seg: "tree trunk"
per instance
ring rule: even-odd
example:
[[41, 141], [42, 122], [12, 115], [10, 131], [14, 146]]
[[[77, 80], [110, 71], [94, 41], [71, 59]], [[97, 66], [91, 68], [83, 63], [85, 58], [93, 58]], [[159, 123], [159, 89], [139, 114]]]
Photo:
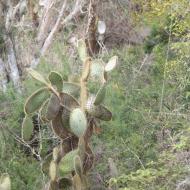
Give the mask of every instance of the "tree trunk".
[[7, 60], [6, 65], [7, 63], [9, 77], [11, 81], [12, 81], [14, 86], [18, 92], [21, 92], [21, 87], [19, 71], [16, 59], [16, 56], [13, 43], [11, 38], [9, 34], [5, 35], [5, 40], [6, 52]]
[[6, 87], [8, 80], [7, 79], [7, 75], [5, 67], [5, 65], [2, 59], [0, 57], [0, 91], [1, 91], [5, 92], [7, 88]]

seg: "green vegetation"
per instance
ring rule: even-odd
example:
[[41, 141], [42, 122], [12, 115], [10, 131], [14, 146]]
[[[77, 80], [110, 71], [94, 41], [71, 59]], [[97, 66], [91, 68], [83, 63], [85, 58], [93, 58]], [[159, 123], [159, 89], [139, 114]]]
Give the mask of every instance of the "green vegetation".
[[[155, 4], [156, 0], [152, 0], [142, 6], [142, 11], [134, 14], [134, 19], [137, 24], [142, 25], [142, 23], [151, 28], [151, 33], [142, 44], [132, 46], [126, 45], [120, 48], [109, 50], [109, 56], [105, 53], [101, 53], [101, 60], [108, 60], [116, 54], [119, 58], [119, 63], [116, 69], [109, 75], [106, 90], [105, 103], [112, 112], [112, 120], [108, 122], [101, 122], [101, 125], [93, 131], [97, 134], [92, 137], [92, 150], [94, 150], [95, 158], [94, 168], [89, 173], [91, 186], [95, 189], [104, 189], [109, 187], [113, 189], [117, 188], [121, 190], [173, 190], [179, 188], [179, 184], [186, 179], [190, 175], [188, 166], [189, 164], [190, 135], [189, 120], [190, 80], [190, 69], [189, 16], [187, 9], [189, 2], [184, 0], [180, 1], [165, 1]], [[42, 140], [38, 147], [34, 147], [34, 152], [36, 151], [42, 155], [42, 160], [36, 159], [28, 148], [24, 146], [21, 140], [21, 126], [24, 115], [23, 107], [26, 97], [44, 86], [27, 76], [24, 82], [24, 93], [22, 96], [16, 93], [10, 85], [6, 94], [0, 95], [1, 118], [0, 123], [1, 130], [0, 131], [0, 169], [1, 173], [9, 173], [12, 184], [12, 190], [16, 190], [20, 189], [27, 190], [41, 189], [44, 184], [48, 181], [48, 175], [43, 173], [44, 167], [41, 167], [44, 160], [48, 158], [49, 153], [59, 142], [45, 124], [41, 128]], [[67, 46], [56, 41], [52, 51], [60, 60], [62, 64], [52, 65], [50, 60], [44, 58], [41, 62], [36, 70], [40, 72], [44, 76], [52, 70], [54, 70], [60, 73], [64, 81], [70, 80], [71, 65], [72, 59], [67, 54]], [[65, 170], [75, 170], [80, 176], [80, 159], [72, 152], [75, 156], [75, 167], [63, 169], [63, 174], [65, 174]], [[112, 158], [117, 169], [117, 175], [112, 175], [108, 158]], [[90, 83], [87, 87], [93, 92], [97, 92], [98, 89], [96, 84]], [[72, 74], [77, 76], [80, 65], [76, 60], [75, 70]], [[73, 133], [80, 136], [81, 132], [74, 127]], [[71, 123], [74, 122], [73, 126], [78, 125], [75, 121], [75, 115], [73, 115]], [[43, 103], [47, 96], [42, 96], [42, 98], [37, 101]], [[88, 109], [89, 113], [94, 113], [94, 109]], [[25, 112], [34, 112], [30, 110], [25, 109]], [[98, 105], [100, 100], [96, 98], [96, 102]], [[101, 96], [104, 96], [104, 92], [100, 91]], [[82, 114], [75, 110], [77, 115]], [[51, 82], [53, 83], [54, 77], [52, 76]], [[68, 163], [66, 159], [61, 162]], [[138, 18], [144, 17], [143, 21]], [[73, 92], [71, 86], [69, 90]], [[31, 109], [36, 111], [36, 107]], [[55, 177], [50, 175], [52, 179]], [[140, 4], [138, 0], [135, 1]], [[96, 70], [94, 74], [96, 77]]]

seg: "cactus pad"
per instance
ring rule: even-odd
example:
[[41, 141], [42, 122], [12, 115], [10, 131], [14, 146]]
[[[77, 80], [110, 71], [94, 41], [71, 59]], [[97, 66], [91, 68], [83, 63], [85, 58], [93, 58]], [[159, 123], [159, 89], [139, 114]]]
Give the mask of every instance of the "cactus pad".
[[52, 86], [56, 87], [57, 91], [60, 92], [62, 91], [63, 85], [63, 81], [62, 76], [58, 73], [54, 71], [51, 71], [48, 77], [49, 81], [51, 82]]
[[74, 83], [66, 82], [65, 83], [64, 81], [63, 86], [62, 92], [66, 93], [75, 97], [78, 97], [80, 93], [80, 86]]
[[28, 116], [26, 115], [24, 119], [23, 118], [22, 127], [22, 137], [25, 141], [29, 141], [32, 136], [33, 132], [34, 125], [33, 124], [32, 119]]
[[49, 97], [49, 89], [45, 87], [43, 88], [42, 88], [33, 93], [26, 101], [24, 109], [25, 109], [25, 113], [27, 114], [31, 114], [40, 109], [40, 108], [43, 104]]
[[113, 56], [106, 65], [105, 67], [105, 71], [108, 72], [112, 71], [117, 65], [118, 59], [118, 57], [117, 56]]
[[50, 85], [48, 83], [42, 75], [36, 71], [32, 69], [29, 69], [27, 70], [30, 75], [35, 79], [46, 85]]
[[87, 121], [86, 117], [84, 113], [80, 108], [78, 108], [74, 109], [71, 113], [70, 118], [70, 126], [71, 130], [75, 135], [79, 137], [84, 135], [85, 132], [87, 128]]
[[59, 98], [54, 94], [52, 94], [47, 107], [47, 111], [46, 118], [49, 120], [53, 120], [55, 118], [59, 111], [61, 106], [60, 103]]
[[64, 177], [65, 175], [73, 171], [74, 171], [74, 162], [73, 158], [78, 154], [78, 150], [74, 150], [72, 151], [71, 151], [64, 156], [61, 160], [59, 164], [59, 167], [60, 175]]
[[94, 105], [98, 105], [103, 102], [104, 98], [105, 98], [106, 90], [106, 84], [104, 83], [98, 91], [97, 93], [94, 101]]
[[93, 60], [91, 66], [90, 72], [90, 76], [91, 76], [93, 80], [103, 81], [104, 77], [104, 62], [102, 60], [96, 59], [97, 60]]

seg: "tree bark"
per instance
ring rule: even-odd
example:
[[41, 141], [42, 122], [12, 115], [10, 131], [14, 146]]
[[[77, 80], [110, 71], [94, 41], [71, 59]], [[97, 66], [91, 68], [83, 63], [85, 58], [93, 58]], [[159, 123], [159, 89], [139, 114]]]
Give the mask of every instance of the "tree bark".
[[5, 92], [6, 92], [7, 86], [6, 86], [8, 81], [7, 78], [7, 73], [6, 72], [5, 65], [2, 59], [0, 57], [0, 91]]
[[7, 58], [7, 66], [9, 70], [9, 74], [8, 72], [11, 81], [12, 81], [14, 86], [18, 92], [21, 92], [21, 84], [20, 79], [19, 70], [17, 65], [16, 56], [13, 43], [11, 38], [10, 35], [6, 35], [5, 38], [5, 42]]

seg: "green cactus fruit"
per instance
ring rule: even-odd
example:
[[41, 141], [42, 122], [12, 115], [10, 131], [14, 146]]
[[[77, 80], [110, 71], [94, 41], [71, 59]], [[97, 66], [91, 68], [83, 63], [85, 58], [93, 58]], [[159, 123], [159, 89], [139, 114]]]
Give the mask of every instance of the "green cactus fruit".
[[82, 162], [79, 156], [77, 156], [79, 155], [75, 156], [74, 161], [75, 173], [79, 175], [82, 180], [83, 173]]
[[41, 74], [34, 70], [30, 68], [30, 69], [27, 70], [30, 75], [35, 79], [48, 86], [49, 86], [49, 84]]
[[80, 108], [78, 108], [74, 109], [71, 113], [70, 118], [70, 126], [71, 130], [75, 135], [79, 137], [83, 136], [87, 128], [87, 120], [85, 114]]
[[52, 120], [51, 125], [53, 130], [56, 135], [62, 139], [68, 138], [69, 132], [64, 125], [62, 121], [62, 111], [60, 110], [56, 117], [54, 117], [56, 118]]
[[47, 155], [44, 159], [42, 163], [42, 171], [46, 174], [48, 175], [49, 171], [49, 167], [52, 160], [52, 153], [51, 153]]
[[59, 186], [59, 190], [71, 190], [72, 184], [72, 180], [68, 178], [60, 178], [58, 181]]
[[98, 105], [102, 103], [105, 97], [106, 91], [106, 83], [104, 83], [98, 91], [95, 98], [94, 103], [94, 105]]
[[81, 61], [84, 62], [85, 62], [86, 58], [88, 57], [87, 52], [87, 50], [86, 45], [84, 40], [81, 39], [79, 40], [78, 41], [77, 47], [78, 45], [77, 49], [78, 47], [78, 53]]
[[45, 88], [42, 88], [33, 93], [26, 101], [24, 108], [25, 113], [27, 114], [31, 114], [40, 109], [40, 108], [43, 104], [49, 97], [50, 93], [49, 95], [49, 89], [47, 87], [43, 87]]
[[46, 118], [47, 113], [47, 109], [49, 101], [49, 99], [47, 99], [43, 104], [39, 110], [39, 114], [40, 120], [42, 123], [46, 123], [50, 121]]
[[53, 160], [52, 160], [49, 167], [49, 175], [51, 179], [51, 181], [56, 181], [57, 175], [57, 165], [55, 161]]
[[117, 66], [118, 58], [117, 56], [113, 56], [108, 62], [105, 67], [105, 72], [110, 72], [111, 71]]
[[0, 190], [11, 190], [11, 182], [10, 178], [8, 174], [2, 174], [0, 178]]
[[64, 82], [63, 85], [63, 87], [62, 92], [66, 93], [75, 97], [78, 97], [80, 93], [80, 86], [77, 84], [68, 82]]
[[97, 60], [93, 60], [91, 66], [90, 71], [90, 75], [92, 79], [93, 80], [101, 82], [104, 81], [104, 62], [102, 60], [96, 59]]
[[23, 118], [22, 127], [22, 137], [25, 141], [29, 141], [31, 139], [33, 132], [34, 125], [32, 119], [28, 116], [26, 115], [24, 119]]
[[58, 92], [61, 92], [63, 87], [63, 80], [62, 76], [58, 73], [54, 71], [51, 71], [48, 77], [49, 81], [51, 82], [52, 86], [55, 86]]
[[55, 94], [52, 94], [51, 96], [48, 104], [46, 118], [49, 120], [53, 120], [55, 118], [59, 111], [61, 107], [59, 99]]
[[74, 190], [83, 190], [82, 185], [81, 179], [79, 175], [77, 174], [73, 176], [73, 182]]
[[60, 176], [64, 177], [66, 175], [73, 171], [74, 171], [74, 162], [73, 158], [78, 154], [78, 149], [71, 151], [64, 156], [59, 163], [59, 168]]
[[67, 109], [72, 110], [74, 108], [79, 107], [79, 104], [77, 100], [72, 96], [67, 93], [62, 92], [61, 94], [60, 92], [61, 105], [64, 107], [69, 108]]

